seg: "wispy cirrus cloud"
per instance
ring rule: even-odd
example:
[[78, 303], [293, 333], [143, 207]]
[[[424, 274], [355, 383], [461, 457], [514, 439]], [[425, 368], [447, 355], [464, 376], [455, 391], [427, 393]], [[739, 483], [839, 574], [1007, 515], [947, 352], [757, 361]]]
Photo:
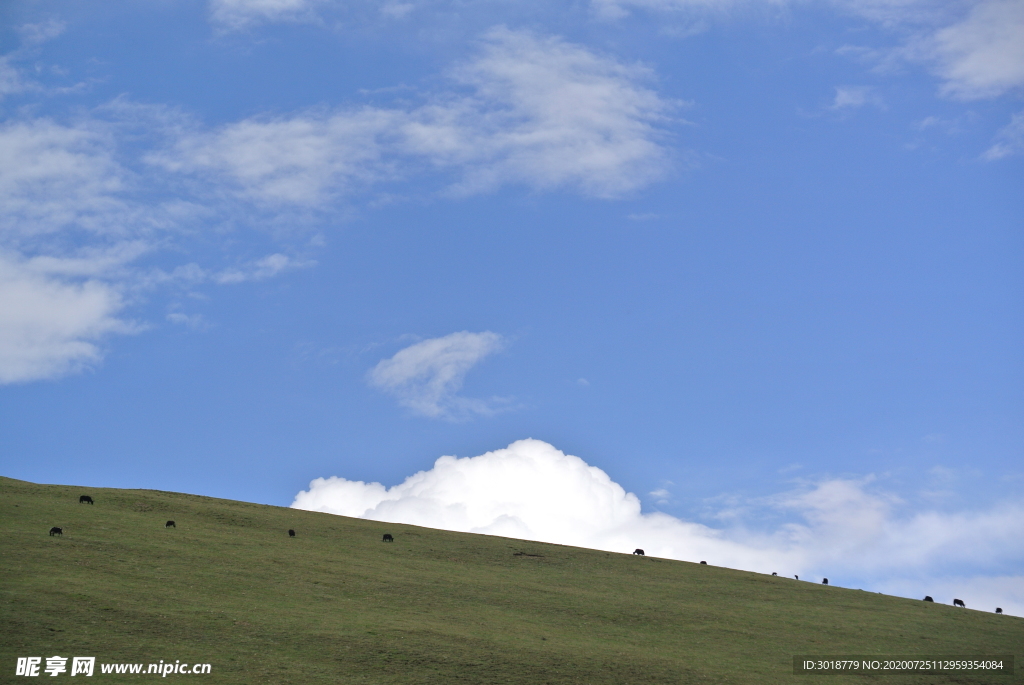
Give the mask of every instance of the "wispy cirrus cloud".
[[[962, 3], [950, 3], [937, 0], [828, 0], [814, 4], [832, 6], [839, 13], [866, 18], [891, 31], [900, 47], [880, 51], [886, 59], [907, 60], [928, 65], [941, 80], [940, 91], [943, 95], [964, 100], [996, 97], [1024, 86], [1024, 6], [1019, 0], [972, 0]], [[716, 15], [725, 21], [745, 9], [748, 13], [783, 7], [794, 11], [811, 3], [788, 0], [593, 0], [593, 6], [599, 16], [615, 20], [637, 11], [665, 15], [684, 14]]]
[[368, 384], [395, 397], [401, 405], [422, 416], [452, 420], [463, 419], [473, 415], [491, 415], [499, 408], [494, 399], [490, 401], [463, 397], [458, 394], [467, 373], [483, 359], [501, 350], [506, 343], [502, 336], [488, 331], [477, 333], [462, 331], [445, 336], [421, 341], [403, 349], [389, 359], [382, 360], [367, 375]]
[[252, 118], [208, 131], [185, 133], [171, 147], [147, 157], [151, 162], [178, 174], [197, 174], [212, 179], [218, 186], [256, 204], [321, 207], [379, 184], [442, 172], [452, 176], [446, 192], [457, 195], [487, 192], [504, 185], [518, 185], [541, 191], [563, 189], [603, 198], [619, 197], [656, 181], [669, 169], [670, 159], [662, 126], [674, 105], [643, 84], [653, 77], [646, 67], [624, 64], [558, 38], [498, 27], [482, 37], [477, 55], [449, 72], [450, 89], [427, 94], [419, 106], [385, 108], [373, 107], [309, 111], [279, 118]]
[[[643, 65], [627, 64], [556, 37], [498, 27], [482, 36], [473, 57], [448, 70], [447, 87], [421, 94], [420, 105], [318, 109], [273, 117], [252, 117], [211, 129], [168, 107], [136, 105], [121, 98], [69, 123], [43, 118], [16, 119], [0, 126], [0, 153], [7, 163], [0, 169], [0, 221], [25, 233], [76, 227], [95, 232], [148, 222], [153, 226], [173, 222], [174, 216], [157, 216], [159, 210], [171, 213], [174, 202], [131, 201], [131, 194], [175, 197], [198, 210], [215, 211], [229, 199], [265, 214], [291, 207], [320, 210], [389, 182], [448, 174], [446, 193], [460, 195], [490, 191], [506, 184], [542, 191], [565, 190], [603, 198], [620, 197], [660, 179], [671, 165], [666, 126], [675, 104], [648, 87], [654, 74]], [[122, 143], [132, 133], [133, 149]]]
[[53, 17], [36, 23], [27, 23], [17, 27], [19, 33], [25, 46], [32, 46], [40, 44], [53, 39], [64, 33], [67, 27], [65, 22]]
[[[540, 190], [567, 187], [600, 197], [615, 197], [652, 183], [666, 171], [669, 161], [666, 148], [660, 142], [666, 134], [658, 128], [675, 105], [643, 85], [653, 77], [649, 69], [638, 65], [628, 65], [559, 39], [499, 27], [486, 34], [480, 56], [452, 71], [455, 82], [474, 88], [475, 95], [454, 107], [424, 110], [424, 122], [409, 131], [411, 145], [431, 156], [435, 164], [452, 161], [468, 165], [459, 186], [468, 193], [507, 183], [527, 185]], [[461, 131], [451, 124], [462, 121]]]
[[991, 161], [1014, 155], [1024, 154], [1024, 110], [1012, 116], [1011, 122], [998, 133], [995, 144], [986, 151], [983, 157]]
[[95, 116], [64, 123], [44, 118], [13, 119], [0, 125], [0, 384], [55, 378], [94, 366], [103, 359], [104, 343], [114, 336], [137, 333], [146, 327], [132, 320], [127, 312], [144, 291], [171, 283], [233, 283], [265, 279], [288, 270], [308, 265], [312, 262], [278, 253], [232, 267], [211, 270], [192, 263], [166, 273], [155, 267], [139, 267], [139, 258], [152, 255], [186, 232], [199, 207], [175, 198], [160, 200], [168, 179], [143, 173], [145, 164], [125, 153], [120, 142], [124, 127], [137, 123]]
[[274, 277], [285, 271], [315, 266], [316, 262], [311, 260], [300, 260], [281, 253], [275, 253], [264, 257], [244, 266], [227, 269], [212, 275], [212, 280], [221, 284], [232, 284], [250, 281], [259, 281]]
[[[839, 53], [858, 54], [886, 70], [896, 65], [917, 64], [931, 71], [939, 80], [938, 92], [941, 96], [963, 101], [995, 98], [1024, 91], [1024, 3], [1019, 0], [969, 0], [963, 3], [950, 3], [937, 0], [827, 0], [818, 4], [834, 7], [837, 12], [870, 20], [888, 32], [895, 44], [885, 48], [843, 47]], [[716, 17], [723, 21], [742, 13], [756, 13], [767, 8], [785, 8], [792, 11], [811, 4], [794, 0], [591, 0], [597, 15], [614, 22], [634, 12], [655, 13], [663, 16]], [[869, 104], [882, 106], [880, 96], [870, 88], [841, 86], [837, 90], [831, 110], [849, 109]], [[991, 160], [1018, 153], [1014, 135], [1015, 118], [1000, 135], [1000, 140], [982, 157]]]
[[[172, 107], [136, 104], [122, 98], [66, 121], [28, 115], [0, 123], [0, 245], [13, 264], [70, 263], [103, 254], [118, 254], [117, 264], [76, 282], [55, 273], [17, 281], [20, 288], [38, 287], [38, 305], [61, 309], [56, 293], [90, 293], [92, 324], [71, 324], [65, 338], [82, 345], [49, 345], [52, 364], [36, 364], [40, 378], [80, 368], [102, 356], [95, 339], [136, 328], [120, 317], [131, 299], [124, 294], [174, 283], [227, 284], [262, 280], [315, 263], [287, 246], [257, 259], [219, 268], [191, 263], [171, 268], [132, 268], [136, 257], [182, 246], [196, 225], [219, 225], [231, 233], [241, 224], [256, 226], [304, 225], [328, 212], [335, 216], [354, 203], [368, 204], [378, 193], [401, 194], [400, 182], [444, 178], [432, 191], [450, 197], [490, 191], [508, 184], [539, 191], [565, 190], [599, 198], [620, 197], [657, 180], [670, 167], [663, 126], [673, 105], [644, 85], [653, 78], [647, 68], [622, 63], [556, 37], [497, 28], [482, 36], [472, 57], [451, 68], [445, 87], [422, 94], [417, 104], [308, 110], [277, 117], [253, 117], [211, 129]], [[494, 402], [473, 401], [440, 392], [434, 399], [407, 400], [420, 411], [449, 417], [494, 411]], [[28, 33], [42, 40], [59, 32], [60, 26], [40, 25]], [[0, 85], [15, 87], [17, 74], [9, 78], [0, 63]], [[2, 377], [31, 379], [27, 365]], [[11, 315], [7, 325], [29, 327], [27, 318]], [[36, 334], [27, 329], [10, 334], [22, 341]], [[265, 10], [286, 9], [293, 5], [270, 2]]]
[[[688, 521], [660, 512], [642, 514], [640, 501], [601, 470], [540, 440], [520, 440], [504, 448], [471, 458], [441, 457], [427, 470], [418, 472], [392, 488], [338, 477], [316, 479], [293, 500], [294, 508], [458, 531], [496, 535], [627, 553], [638, 547], [655, 556], [692, 561], [705, 560], [714, 565], [821, 580], [824, 575], [834, 585], [888, 591], [920, 598], [928, 593], [947, 603], [955, 596], [979, 607], [1001, 606], [1008, 612], [1024, 616], [1024, 577], [1014, 573], [1024, 558], [1024, 502], [1005, 502], [980, 511], [915, 510], [880, 487], [874, 478], [830, 478], [804, 482], [776, 496], [732, 504], [735, 510], [716, 518], [726, 523], [716, 527]], [[773, 526], [763, 522], [781, 517], [790, 520]], [[668, 498], [664, 489], [651, 492], [652, 497]]]
[[8, 96], [31, 91], [43, 92], [48, 89], [31, 78], [26, 76], [25, 71], [19, 64], [31, 58], [39, 45], [60, 35], [66, 28], [65, 23], [53, 18], [34, 24], [24, 24], [15, 28], [21, 39], [21, 45], [13, 51], [0, 55], [0, 101]]
[[876, 21], [888, 29], [900, 43], [898, 47], [875, 52], [883, 62], [917, 63], [926, 66], [940, 79], [939, 92], [942, 96], [965, 101], [999, 97], [1024, 87], [1024, 4], [1016, 0], [974, 0], [959, 4], [938, 2], [934, 0], [882, 0], [876, 1], [850, 0], [837, 5], [846, 11]]
[[324, 4], [324, 0], [210, 0], [209, 7], [211, 20], [225, 29], [240, 30], [262, 22], [303, 21], [317, 21], [316, 9], [318, 5]]

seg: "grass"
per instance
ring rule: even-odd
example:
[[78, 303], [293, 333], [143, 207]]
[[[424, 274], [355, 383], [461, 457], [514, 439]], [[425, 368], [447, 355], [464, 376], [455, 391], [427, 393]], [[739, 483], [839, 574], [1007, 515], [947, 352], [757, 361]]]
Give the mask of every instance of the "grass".
[[[14, 675], [16, 656], [97, 656], [97, 662], [211, 662], [212, 675], [170, 675], [171, 680], [239, 684], [389, 683], [787, 683], [810, 680], [815, 685], [883, 680], [904, 683], [1024, 683], [1024, 663], [1014, 675], [896, 676], [792, 675], [792, 657], [797, 654], [930, 655], [1023, 653], [1024, 619], [709, 566], [496, 537], [457, 533], [167, 492], [38, 485], [0, 477], [0, 682], [34, 682]], [[156, 677], [100, 675], [99, 682], [146, 682]], [[91, 494], [96, 505], [78, 504], [79, 494]], [[51, 525], [65, 528], [63, 537], [48, 536]], [[393, 544], [380, 541], [385, 531], [395, 535]], [[176, 520], [177, 528], [164, 529], [166, 519]]]

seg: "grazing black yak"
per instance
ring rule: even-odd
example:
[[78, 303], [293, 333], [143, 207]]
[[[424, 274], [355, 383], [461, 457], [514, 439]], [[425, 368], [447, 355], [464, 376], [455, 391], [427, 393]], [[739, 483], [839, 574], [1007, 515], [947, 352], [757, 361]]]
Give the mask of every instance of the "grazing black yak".
[[795, 577], [795, 579], [799, 580], [799, 576], [797, 575], [793, 576]]
[[49, 534], [51, 536], [57, 535], [58, 536], [62, 536], [62, 528], [58, 527], [51, 527]]
[[828, 585], [828, 579], [826, 578], [824, 578], [821, 584]]
[[700, 564], [703, 565], [707, 565], [707, 562], [702, 560], [701, 562], [700, 560]]
[[165, 528], [173, 527], [177, 528], [176, 527], [175, 521], [171, 520], [168, 520], [165, 524]]
[[82, 495], [81, 497], [80, 495], [79, 503], [87, 503], [91, 505], [95, 503], [94, 502], [91, 496], [86, 495]]
[[289, 529], [288, 532], [289, 537], [295, 537], [296, 534], [294, 530], [293, 529]]
[[382, 541], [385, 542], [394, 542], [394, 537], [389, 533], [387, 533], [383, 535]]
[[638, 548], [634, 550], [633, 554], [636, 555], [644, 556], [645, 554], [643, 549]]
[[1002, 614], [1003, 612], [1001, 608], [999, 607], [998, 606], [995, 610], [995, 613], [998, 614]]
[[777, 572], [772, 572], [771, 576], [777, 576]]
[[966, 609], [964, 601], [960, 599], [954, 599], [953, 601], [953, 605], [955, 606], [959, 606]]
[[922, 601], [928, 602], [932, 602], [934, 601], [932, 597], [930, 596], [925, 596], [924, 600]]

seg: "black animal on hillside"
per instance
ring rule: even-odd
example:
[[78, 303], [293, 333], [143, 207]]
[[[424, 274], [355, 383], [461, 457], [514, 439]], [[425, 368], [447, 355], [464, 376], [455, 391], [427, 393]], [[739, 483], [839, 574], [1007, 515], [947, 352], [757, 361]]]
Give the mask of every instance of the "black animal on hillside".
[[58, 527], [51, 527], [49, 534], [51, 536], [62, 536], [62, 528]]
[[702, 560], [701, 562], [700, 560], [700, 564], [703, 565], [707, 565], [707, 562]]
[[293, 529], [289, 529], [288, 532], [289, 537], [295, 537], [296, 534], [294, 530]]
[[644, 556], [645, 554], [643, 549], [638, 548], [634, 550], [633, 554], [636, 555]]
[[168, 520], [165, 524], [165, 528], [174, 527], [176, 528], [176, 523], [172, 520]]
[[382, 541], [385, 542], [394, 542], [394, 537], [389, 533], [387, 533], [383, 535]]
[[83, 503], [94, 504], [94, 502], [91, 496], [86, 495], [82, 495], [81, 497], [80, 495], [79, 504]]
[[955, 606], [959, 606], [966, 609], [964, 601], [960, 599], [954, 599], [953, 601], [953, 605]]
[[1002, 614], [1003, 612], [1001, 608], [999, 607], [997, 607], [995, 611], [996, 614]]
[[932, 597], [930, 596], [925, 596], [924, 600], [922, 601], [928, 602], [932, 602], [934, 601]]
[[795, 579], [799, 580], [799, 576], [797, 575], [793, 576], [795, 577]]
[[828, 585], [828, 579], [826, 578], [824, 578], [821, 584]]
[[777, 576], [777, 572], [772, 572], [771, 576]]

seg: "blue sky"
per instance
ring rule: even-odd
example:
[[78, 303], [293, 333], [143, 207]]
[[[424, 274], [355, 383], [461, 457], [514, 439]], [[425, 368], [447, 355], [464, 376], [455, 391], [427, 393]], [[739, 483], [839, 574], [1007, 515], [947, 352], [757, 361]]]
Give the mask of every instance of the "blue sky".
[[[676, 530], [661, 555], [688, 559], [700, 551], [754, 571], [769, 563], [915, 597], [921, 587], [946, 588], [1024, 613], [1022, 331], [1024, 174], [1024, 2], [1014, 1], [589, 0], [580, 2], [252, 0], [109, 2], [100, 12], [67, 3], [15, 0], [0, 7], [0, 471], [31, 481], [165, 489], [282, 505], [318, 497], [312, 509], [614, 548], [653, 531]], [[622, 517], [580, 539], [543, 523], [615, 500]], [[398, 486], [422, 470], [418, 504], [402, 509], [407, 490], [360, 490], [353, 481]], [[472, 496], [512, 507], [450, 521], [437, 512], [473, 509]], [[856, 560], [912, 548], [910, 571]], [[861, 539], [857, 546], [811, 555], [829, 536]], [[590, 479], [566, 455], [573, 455], [611, 479]], [[447, 468], [434, 460], [485, 456]], [[477, 481], [475, 495], [453, 485]]]

